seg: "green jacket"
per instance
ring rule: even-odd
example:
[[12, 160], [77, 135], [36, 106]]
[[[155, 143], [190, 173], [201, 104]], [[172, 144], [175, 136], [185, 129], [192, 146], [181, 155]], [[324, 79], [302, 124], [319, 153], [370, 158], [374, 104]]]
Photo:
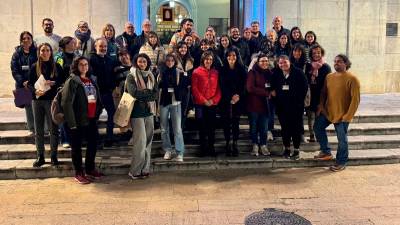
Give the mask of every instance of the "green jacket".
[[126, 89], [129, 94], [136, 99], [131, 115], [131, 118], [141, 118], [153, 115], [154, 113], [149, 106], [149, 102], [154, 102], [154, 106], [158, 96], [158, 90], [156, 81], [153, 75], [150, 71], [143, 71], [148, 74], [147, 79], [151, 79], [154, 81], [154, 85], [152, 89], [138, 90], [135, 79], [135, 77], [140, 76], [136, 68], [132, 67], [126, 79]]
[[[64, 115], [65, 123], [71, 128], [76, 127], [87, 126], [89, 122], [87, 115], [88, 111], [88, 100], [86, 95], [84, 86], [79, 76], [72, 74], [68, 78], [65, 83], [62, 92], [62, 97], [61, 104]], [[96, 89], [96, 119], [101, 114], [102, 106], [101, 107], [100, 93], [97, 84], [91, 79], [92, 82]]]

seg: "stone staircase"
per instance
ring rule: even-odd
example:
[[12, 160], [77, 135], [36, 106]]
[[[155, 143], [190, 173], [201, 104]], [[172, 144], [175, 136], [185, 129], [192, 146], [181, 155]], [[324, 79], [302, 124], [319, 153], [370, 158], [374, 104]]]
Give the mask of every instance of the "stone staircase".
[[[183, 163], [172, 161], [166, 161], [162, 159], [163, 153], [161, 146], [160, 131], [156, 130], [153, 144], [152, 159], [152, 172], [178, 170], [203, 170], [238, 168], [258, 168], [269, 169], [295, 167], [324, 167], [332, 164], [334, 162], [324, 162], [316, 161], [312, 158], [319, 150], [319, 145], [315, 143], [303, 143], [301, 147], [301, 158], [295, 161], [284, 159], [280, 156], [282, 149], [279, 124], [276, 122], [277, 138], [268, 145], [274, 155], [271, 157], [258, 156], [258, 157], [250, 156], [251, 144], [249, 139], [247, 118], [243, 117], [241, 121], [239, 146], [241, 153], [239, 157], [225, 157], [223, 150], [225, 145], [222, 130], [218, 129], [216, 133], [216, 150], [220, 154], [216, 157], [197, 158], [196, 154], [199, 150], [198, 136], [193, 119], [188, 119], [189, 127], [184, 133], [184, 137], [186, 149], [185, 159]], [[378, 101], [378, 96], [362, 96], [362, 103], [360, 109], [349, 128], [349, 142], [350, 156], [349, 165], [364, 165], [394, 163], [400, 163], [400, 104], [395, 100], [400, 96], [394, 95], [384, 101]], [[0, 179], [20, 179], [58, 177], [73, 176], [73, 171], [70, 156], [70, 150], [59, 147], [59, 158], [62, 163], [57, 167], [52, 167], [49, 163], [40, 168], [33, 168], [32, 164], [36, 156], [36, 152], [33, 137], [28, 136], [23, 120], [8, 118], [0, 121]], [[98, 150], [96, 161], [97, 165], [102, 172], [108, 175], [115, 174], [127, 174], [130, 162], [132, 147], [127, 145], [127, 141], [121, 141], [119, 146]], [[337, 141], [333, 126], [328, 127], [328, 134], [332, 149], [336, 149]], [[104, 119], [100, 123], [100, 134], [105, 135]], [[49, 146], [46, 145], [47, 160], [49, 161]], [[308, 137], [308, 127], [305, 125], [305, 137]], [[371, 102], [379, 102], [378, 106], [372, 107]], [[115, 133], [119, 136], [119, 129], [115, 128]], [[19, 118], [24, 118], [21, 112]], [[307, 124], [306, 118], [303, 124]]]

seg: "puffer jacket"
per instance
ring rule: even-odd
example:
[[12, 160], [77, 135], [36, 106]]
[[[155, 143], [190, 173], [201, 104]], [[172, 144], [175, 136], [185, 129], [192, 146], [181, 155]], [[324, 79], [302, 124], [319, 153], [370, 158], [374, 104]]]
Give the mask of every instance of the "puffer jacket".
[[212, 100], [214, 105], [218, 104], [221, 98], [221, 91], [219, 85], [219, 78], [218, 71], [214, 69], [209, 70], [202, 66], [201, 66], [193, 71], [192, 78], [192, 91], [194, 99], [194, 103], [199, 105], [203, 105], [208, 100]]
[[158, 46], [153, 49], [153, 47], [147, 42], [140, 48], [139, 53], [144, 53], [148, 55], [151, 60], [152, 64], [152, 67], [158, 66], [164, 62], [165, 55], [165, 51], [163, 47], [162, 46]]
[[11, 68], [12, 75], [16, 83], [15, 86], [17, 88], [22, 88], [23, 86], [23, 82], [28, 81], [29, 79], [30, 70], [32, 66], [37, 60], [37, 51], [36, 47], [32, 44], [31, 48], [30, 46], [29, 54], [25, 54], [22, 46], [17, 46], [11, 60], [10, 66]]

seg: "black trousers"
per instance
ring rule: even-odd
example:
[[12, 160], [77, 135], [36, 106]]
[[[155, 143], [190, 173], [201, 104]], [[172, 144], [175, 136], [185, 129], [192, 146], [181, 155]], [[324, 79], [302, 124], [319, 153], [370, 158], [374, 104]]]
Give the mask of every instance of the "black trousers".
[[75, 129], [70, 129], [66, 124], [65, 128], [69, 138], [71, 147], [71, 156], [76, 175], [83, 172], [82, 163], [82, 143], [85, 138], [87, 142], [87, 146], [85, 160], [85, 172], [92, 172], [95, 168], [95, 160], [97, 149], [98, 130], [97, 123], [97, 119], [90, 119], [88, 126], [82, 126]]
[[239, 136], [239, 127], [240, 113], [238, 113], [238, 107], [237, 105], [227, 104], [221, 104], [220, 108], [221, 110], [221, 121], [222, 119], [224, 133], [225, 141], [228, 142], [231, 140], [231, 136], [232, 134], [232, 139], [233, 141], [237, 141]]
[[278, 114], [278, 118], [281, 125], [281, 130], [283, 142], [283, 144], [285, 148], [289, 148], [292, 140], [295, 149], [299, 149], [300, 147], [301, 140], [301, 136], [303, 133], [304, 128], [303, 125], [303, 112], [298, 110], [294, 110], [290, 111], [286, 110], [288, 111], [280, 111]]
[[207, 146], [211, 151], [214, 148], [215, 138], [216, 113], [216, 106], [207, 107], [207, 106], [196, 105], [195, 108], [196, 119], [198, 122], [199, 129], [200, 143], [202, 150], [205, 150]]

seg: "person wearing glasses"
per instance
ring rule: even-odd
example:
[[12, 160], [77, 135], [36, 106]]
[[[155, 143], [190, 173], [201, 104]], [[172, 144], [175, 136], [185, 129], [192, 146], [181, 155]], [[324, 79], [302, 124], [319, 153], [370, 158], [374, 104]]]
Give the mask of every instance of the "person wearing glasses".
[[57, 53], [59, 48], [59, 41], [61, 40], [61, 36], [58, 35], [53, 33], [54, 25], [53, 20], [49, 18], [44, 18], [42, 21], [42, 26], [44, 33], [43, 35], [37, 36], [33, 39], [37, 47], [38, 46], [43, 43], [49, 43], [54, 53]]
[[80, 56], [84, 56], [89, 59], [91, 53], [94, 51], [94, 40], [91, 36], [91, 31], [89, 28], [88, 23], [84, 21], [80, 21], [78, 24], [77, 30], [75, 32], [75, 36], [77, 40], [77, 54]]

